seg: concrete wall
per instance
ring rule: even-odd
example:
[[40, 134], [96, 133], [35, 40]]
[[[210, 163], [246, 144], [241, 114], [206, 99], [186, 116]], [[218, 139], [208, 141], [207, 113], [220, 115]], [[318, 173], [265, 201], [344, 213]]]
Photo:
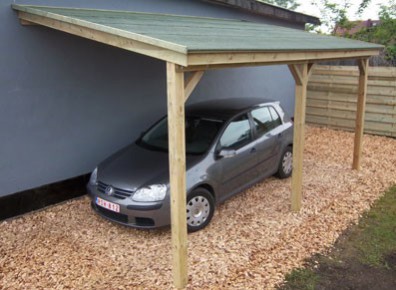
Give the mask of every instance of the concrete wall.
[[[0, 8], [0, 196], [6, 195], [84, 174], [92, 170], [97, 163], [116, 150], [131, 142], [154, 121], [166, 112], [166, 83], [164, 62], [38, 26], [21, 26], [14, 11], [10, 7], [11, 3], [94, 8], [160, 12], [177, 14], [231, 18], [293, 26], [289, 23], [271, 20], [235, 9], [219, 6], [196, 0], [139, 0], [99, 0], [21, 1], [1, 0]], [[285, 65], [261, 68], [242, 68], [208, 72], [191, 97], [190, 102], [211, 98], [223, 98], [245, 96], [261, 96], [281, 100], [288, 111], [292, 112], [294, 88], [292, 79]]]

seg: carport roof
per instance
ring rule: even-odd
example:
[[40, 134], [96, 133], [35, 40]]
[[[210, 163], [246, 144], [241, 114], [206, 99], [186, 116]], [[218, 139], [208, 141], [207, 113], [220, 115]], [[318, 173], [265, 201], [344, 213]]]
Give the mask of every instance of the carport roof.
[[298, 30], [271, 25], [224, 19], [185, 16], [117, 11], [51, 7], [16, 5], [12, 5], [13, 9], [17, 10], [23, 24], [38, 24], [108, 44], [184, 66], [209, 66], [222, 64], [281, 63], [347, 58], [358, 58], [377, 54], [381, 46], [375, 44], [335, 37], [319, 35]]

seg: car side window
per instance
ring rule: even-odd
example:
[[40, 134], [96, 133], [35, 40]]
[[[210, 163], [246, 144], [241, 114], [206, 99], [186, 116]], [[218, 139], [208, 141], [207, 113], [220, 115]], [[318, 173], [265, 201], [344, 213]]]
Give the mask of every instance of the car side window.
[[219, 145], [220, 149], [237, 149], [247, 144], [252, 141], [252, 137], [250, 124], [248, 116], [245, 114], [235, 119], [228, 125], [220, 139]]
[[281, 119], [279, 115], [273, 107], [269, 107], [269, 108], [271, 115], [271, 116], [273, 120], [273, 128], [275, 128], [281, 125], [282, 125], [282, 123]]
[[278, 115], [273, 107], [260, 107], [262, 108], [254, 109], [251, 113], [257, 134], [259, 138], [260, 137], [281, 124], [281, 121], [279, 115]]

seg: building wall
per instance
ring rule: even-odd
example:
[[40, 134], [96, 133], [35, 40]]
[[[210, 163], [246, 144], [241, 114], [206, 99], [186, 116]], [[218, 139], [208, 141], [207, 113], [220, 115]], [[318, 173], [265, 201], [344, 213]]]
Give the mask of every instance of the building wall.
[[[39, 26], [20, 26], [16, 13], [10, 7], [11, 3], [24, 4], [28, 1], [1, 0], [0, 5], [0, 183], [0, 196], [6, 195], [84, 174], [92, 170], [96, 164], [113, 152], [133, 141], [148, 126], [166, 112], [166, 79], [164, 62]], [[212, 98], [225, 98], [245, 96], [263, 97], [281, 100], [287, 110], [291, 113], [294, 106], [294, 84], [286, 66], [230, 69], [207, 72], [188, 102], [192, 102]], [[242, 19], [288, 26], [298, 28], [298, 25], [271, 20], [235, 9], [195, 0], [138, 0], [61, 0], [57, 1], [43, 0], [32, 0], [28, 4], [106, 9], [114, 9]]]

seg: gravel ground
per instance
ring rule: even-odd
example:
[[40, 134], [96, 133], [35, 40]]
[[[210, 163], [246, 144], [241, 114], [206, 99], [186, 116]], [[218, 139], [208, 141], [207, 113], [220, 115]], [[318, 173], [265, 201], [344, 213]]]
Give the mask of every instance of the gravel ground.
[[[353, 134], [323, 128], [307, 127], [304, 163], [303, 198], [303, 208], [300, 213], [292, 213], [289, 209], [290, 187], [291, 179], [281, 180], [270, 178], [219, 206], [211, 223], [205, 230], [189, 235], [189, 289], [270, 289], [283, 280], [284, 275], [294, 267], [301, 266], [304, 259], [315, 253], [326, 251], [349, 224], [356, 223], [359, 217], [389, 186], [396, 183], [396, 139], [365, 135], [362, 171], [351, 171], [353, 144]], [[147, 231], [131, 229], [108, 222], [92, 212], [87, 196], [0, 223], [0, 289], [172, 289], [170, 229]]]

